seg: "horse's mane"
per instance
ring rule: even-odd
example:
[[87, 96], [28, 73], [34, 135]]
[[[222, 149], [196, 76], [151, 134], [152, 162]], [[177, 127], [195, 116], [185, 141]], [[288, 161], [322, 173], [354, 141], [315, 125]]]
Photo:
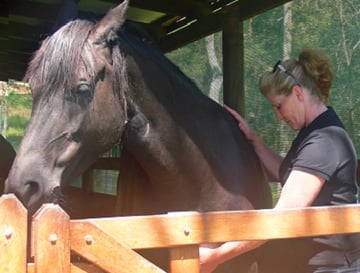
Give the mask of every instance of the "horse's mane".
[[[120, 34], [120, 48], [128, 47], [127, 48], [133, 56], [135, 56], [140, 60], [149, 60], [163, 71], [162, 76], [163, 82], [166, 78], [171, 87], [166, 92], [160, 91], [162, 97], [167, 95], [174, 97], [174, 93], [183, 95], [186, 93], [194, 99], [197, 98], [204, 102], [206, 101], [210, 101], [201, 91], [194, 81], [187, 76], [172, 62], [166, 57], [157, 45], [145, 31], [141, 25], [135, 25], [135, 29], [131, 23], [129, 27], [125, 26], [124, 30]], [[181, 90], [181, 92], [177, 91]]]
[[[43, 41], [41, 46], [34, 56], [30, 63], [24, 78], [29, 83], [33, 90], [41, 89], [42, 94], [46, 96], [50, 96], [57, 90], [62, 89], [69, 92], [73, 89], [76, 82], [74, 78], [77, 74], [77, 70], [81, 62], [83, 61], [91, 79], [94, 79], [94, 68], [91, 62], [91, 58], [80, 58], [84, 52], [84, 45], [88, 37], [89, 33], [95, 22], [87, 20], [76, 20], [68, 23], [52, 35]], [[136, 24], [126, 23], [119, 33], [119, 46], [115, 46], [112, 51], [114, 75], [114, 90], [117, 94], [120, 88], [126, 88], [126, 78], [125, 64], [123, 59], [121, 49], [124, 45], [132, 49], [133, 54], [151, 60], [164, 70], [164, 76], [168, 77], [168, 81], [175, 87], [173, 91], [178, 88], [192, 92], [192, 97], [196, 94], [202, 96], [202, 94], [194, 82], [184, 75], [180, 69], [166, 58], [142, 27]]]
[[[72, 90], [74, 82], [73, 78], [76, 74], [77, 69], [81, 60], [81, 54], [83, 50], [84, 44], [88, 36], [90, 30], [94, 23], [86, 20], [76, 20], [68, 23], [51, 36], [45, 39], [42, 43], [40, 48], [35, 53], [30, 63], [24, 78], [24, 81], [29, 82], [30, 86], [41, 88], [42, 92], [49, 95], [54, 90], [56, 90], [61, 87], [65, 90]], [[90, 74], [91, 64], [84, 63]], [[83, 61], [86, 62], [85, 58]]]

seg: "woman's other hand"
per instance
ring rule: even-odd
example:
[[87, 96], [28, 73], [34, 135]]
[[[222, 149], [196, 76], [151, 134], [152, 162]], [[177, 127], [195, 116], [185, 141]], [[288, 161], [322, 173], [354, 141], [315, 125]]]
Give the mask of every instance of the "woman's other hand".
[[200, 273], [210, 273], [214, 271], [219, 265], [218, 261], [217, 260], [214, 256], [213, 254], [215, 253], [216, 249], [209, 247], [205, 246], [201, 246], [199, 249], [200, 267]]

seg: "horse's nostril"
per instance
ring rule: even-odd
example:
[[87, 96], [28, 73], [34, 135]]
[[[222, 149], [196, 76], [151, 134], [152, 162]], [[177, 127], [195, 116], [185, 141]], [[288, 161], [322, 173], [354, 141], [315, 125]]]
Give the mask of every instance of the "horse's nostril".
[[25, 192], [27, 196], [31, 196], [36, 195], [39, 191], [39, 184], [37, 182], [33, 181], [30, 181], [25, 184]]

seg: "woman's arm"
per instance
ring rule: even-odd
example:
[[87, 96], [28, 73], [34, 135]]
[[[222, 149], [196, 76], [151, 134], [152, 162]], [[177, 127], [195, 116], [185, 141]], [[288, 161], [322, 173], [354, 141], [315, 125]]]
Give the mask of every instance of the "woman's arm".
[[232, 242], [227, 242], [223, 244], [216, 248], [200, 247], [199, 251], [200, 255], [200, 273], [210, 273], [214, 271], [219, 265], [233, 258], [258, 247], [267, 241], [234, 241]]
[[[283, 188], [279, 199], [274, 209], [303, 207], [310, 206], [316, 198], [325, 182], [324, 178], [308, 173], [301, 171], [293, 170], [290, 174]], [[268, 241], [262, 240], [264, 241], [241, 241], [227, 242], [214, 249], [208, 248], [200, 248], [200, 263], [201, 273], [211, 273], [222, 263], [253, 249], [258, 247]]]
[[325, 179], [319, 176], [314, 175], [303, 171], [293, 170], [290, 174], [287, 180], [282, 189], [281, 194], [277, 203], [275, 209], [285, 208], [289, 208], [306, 207], [311, 205], [318, 195], [324, 183], [325, 183]]

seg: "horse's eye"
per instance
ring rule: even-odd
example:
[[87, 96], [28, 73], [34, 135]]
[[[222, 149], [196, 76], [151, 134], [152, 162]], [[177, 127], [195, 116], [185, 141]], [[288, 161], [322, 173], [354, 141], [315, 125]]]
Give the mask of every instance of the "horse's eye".
[[77, 91], [78, 94], [82, 94], [87, 93], [91, 91], [90, 85], [86, 83], [80, 83], [77, 87], [76, 91]]
[[86, 82], [80, 82], [76, 87], [75, 91], [74, 89], [73, 95], [71, 99], [77, 101], [75, 102], [81, 105], [86, 106], [92, 101], [93, 97], [93, 91], [91, 85]]

